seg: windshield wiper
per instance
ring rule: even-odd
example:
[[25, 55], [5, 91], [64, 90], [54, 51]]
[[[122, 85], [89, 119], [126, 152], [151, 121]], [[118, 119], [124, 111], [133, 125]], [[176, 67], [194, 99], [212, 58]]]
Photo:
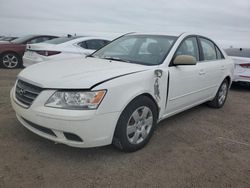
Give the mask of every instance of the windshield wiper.
[[102, 59], [111, 60], [124, 62], [131, 63], [129, 60], [127, 60], [117, 57], [113, 57], [105, 56], [107, 57], [103, 57]]

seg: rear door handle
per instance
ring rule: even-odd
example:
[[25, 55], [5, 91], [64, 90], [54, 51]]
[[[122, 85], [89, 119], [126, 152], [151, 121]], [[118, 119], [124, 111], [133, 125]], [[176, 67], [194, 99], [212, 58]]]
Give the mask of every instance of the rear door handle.
[[202, 69], [202, 70], [199, 71], [199, 75], [203, 75], [207, 73]]

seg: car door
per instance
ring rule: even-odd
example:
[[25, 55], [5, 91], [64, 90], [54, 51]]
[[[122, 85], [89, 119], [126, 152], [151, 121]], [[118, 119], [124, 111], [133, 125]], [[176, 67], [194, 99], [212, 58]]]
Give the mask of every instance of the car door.
[[213, 97], [223, 79], [224, 74], [223, 71], [225, 70], [224, 59], [223, 55], [222, 54], [218, 48], [212, 41], [208, 39], [203, 37], [199, 37], [199, 41], [201, 49], [202, 60], [198, 63], [204, 67], [204, 74], [205, 78], [203, 82], [206, 87], [204, 91], [207, 98], [209, 98]]
[[197, 61], [197, 65], [179, 65], [177, 66], [170, 64], [169, 71], [169, 84], [166, 109], [166, 114], [172, 115], [172, 113], [176, 113], [192, 106], [204, 100], [205, 100], [206, 96], [203, 90], [207, 87], [204, 83], [205, 77], [205, 69], [204, 64], [199, 63], [200, 59], [200, 54], [198, 42], [196, 36], [190, 36], [185, 38], [177, 49], [173, 59], [179, 55], [189, 55], [194, 57]]

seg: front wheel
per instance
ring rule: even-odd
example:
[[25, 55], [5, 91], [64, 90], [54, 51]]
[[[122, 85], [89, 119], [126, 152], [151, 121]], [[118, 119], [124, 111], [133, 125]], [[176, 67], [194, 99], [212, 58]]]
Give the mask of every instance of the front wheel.
[[149, 98], [145, 96], [142, 96], [135, 99], [130, 103], [128, 105], [124, 110], [121, 115], [118, 121], [114, 136], [113, 143], [116, 147], [124, 151], [128, 152], [132, 152], [140, 149], [146, 145], [150, 139], [153, 134], [154, 130], [157, 120], [157, 108], [154, 102]]
[[17, 55], [13, 53], [5, 53], [7, 54], [3, 54], [1, 58], [1, 63], [4, 68], [12, 69], [17, 68], [21, 66], [21, 61], [18, 55]]
[[215, 97], [212, 101], [208, 102], [208, 106], [212, 107], [213, 108], [219, 108], [223, 107], [224, 104], [227, 98], [228, 93], [229, 85], [228, 81], [225, 79], [220, 86]]

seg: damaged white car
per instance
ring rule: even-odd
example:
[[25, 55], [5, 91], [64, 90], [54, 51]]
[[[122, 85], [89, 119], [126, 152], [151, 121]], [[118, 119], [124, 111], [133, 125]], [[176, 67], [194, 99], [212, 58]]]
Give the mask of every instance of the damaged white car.
[[[210, 107], [219, 108], [224, 105], [232, 79], [233, 64], [221, 48], [208, 38], [192, 34], [182, 34], [178, 36], [132, 33], [122, 36], [91, 55], [83, 59], [64, 60], [64, 62], [42, 63], [27, 68], [19, 74], [15, 85], [11, 91], [11, 100], [18, 119], [27, 129], [45, 138], [74, 147], [94, 147], [112, 144], [124, 151], [135, 151], [146, 145], [150, 139], [158, 122], [168, 117], [197, 105], [207, 102]], [[71, 65], [74, 60], [74, 66]]]

